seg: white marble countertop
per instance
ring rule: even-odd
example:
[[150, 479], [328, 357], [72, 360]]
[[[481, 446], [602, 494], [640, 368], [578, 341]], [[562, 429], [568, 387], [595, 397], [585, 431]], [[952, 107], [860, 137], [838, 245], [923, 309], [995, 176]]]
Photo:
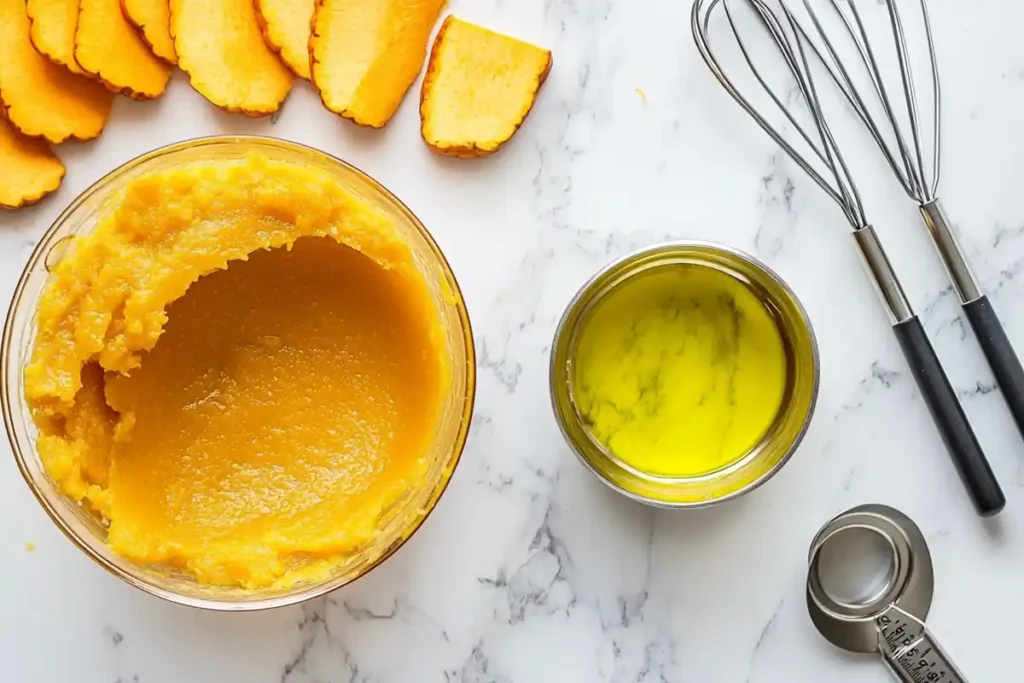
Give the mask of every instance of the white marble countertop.
[[[36, 208], [0, 215], [0, 298], [6, 302], [36, 240], [74, 195], [125, 160], [166, 143], [213, 133], [259, 133], [307, 143], [349, 160], [386, 184], [422, 218], [445, 250], [464, 289], [477, 336], [480, 374], [474, 429], [452, 484], [426, 525], [402, 550], [363, 580], [304, 606], [256, 614], [217, 614], [179, 607], [136, 591], [99, 569], [56, 530], [22, 482], [6, 444], [0, 444], [0, 681], [97, 683], [558, 682], [861, 682], [890, 680], [879, 661], [842, 655], [817, 636], [804, 605], [805, 552], [813, 533], [828, 517], [863, 501], [894, 504], [917, 520], [930, 543], [938, 578], [930, 623], [972, 681], [1012, 680], [1020, 631], [1013, 613], [1024, 609], [1024, 448], [912, 205], [880, 180], [866, 187], [870, 211], [1007, 493], [1007, 510], [991, 525], [976, 518], [932, 425], [837, 209], [788, 163], [721, 92], [700, 61], [689, 35], [689, 3], [658, 0], [452, 0], [453, 12], [553, 48], [555, 66], [534, 111], [510, 146], [493, 158], [470, 162], [434, 157], [418, 139], [417, 86], [385, 131], [362, 130], [327, 113], [308, 86], [296, 87], [277, 123], [220, 113], [193, 92], [178, 73], [165, 97], [149, 104], [118, 99], [108, 130], [96, 143], [61, 147], [69, 172], [59, 193]], [[716, 240], [755, 253], [785, 277], [808, 307], [821, 347], [822, 381], [816, 416], [798, 453], [773, 481], [739, 501], [696, 512], [655, 511], [622, 499], [586, 473], [563, 442], [550, 413], [547, 384], [548, 349], [556, 320], [575, 289], [600, 266], [620, 253], [669, 237]], [[1024, 8], [1011, 0], [931, 1], [945, 88], [944, 199], [975, 267], [1018, 348], [1024, 350], [1024, 204], [1019, 193], [1024, 183], [1024, 59], [1019, 34]], [[854, 148], [852, 161], [881, 179], [881, 158]]]

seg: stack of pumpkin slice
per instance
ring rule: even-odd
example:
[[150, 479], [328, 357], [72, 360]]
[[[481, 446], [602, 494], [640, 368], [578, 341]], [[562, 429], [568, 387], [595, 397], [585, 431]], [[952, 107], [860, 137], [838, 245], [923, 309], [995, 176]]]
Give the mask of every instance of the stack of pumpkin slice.
[[[429, 39], [445, 0], [33, 0], [0, 0], [0, 169], [0, 207], [17, 208], [37, 201], [58, 187], [66, 170], [49, 145], [98, 137], [106, 124], [116, 93], [135, 99], [151, 99], [163, 95], [175, 65], [188, 75], [192, 87], [220, 109], [259, 117], [279, 111], [296, 78], [309, 80], [327, 109], [361, 125], [379, 128], [387, 125], [422, 68]], [[552, 64], [550, 52], [448, 16], [435, 41], [421, 95], [422, 136], [429, 146], [439, 153], [467, 157], [494, 153], [519, 128]]]

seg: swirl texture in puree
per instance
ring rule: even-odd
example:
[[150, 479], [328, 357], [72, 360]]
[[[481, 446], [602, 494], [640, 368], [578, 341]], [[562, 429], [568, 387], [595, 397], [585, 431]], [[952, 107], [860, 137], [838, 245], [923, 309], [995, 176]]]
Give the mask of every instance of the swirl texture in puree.
[[76, 241], [57, 266], [38, 304], [36, 342], [25, 375], [26, 396], [39, 430], [38, 452], [50, 475], [70, 498], [81, 502], [108, 524], [107, 542], [116, 553], [139, 563], [174, 567], [207, 584], [255, 588], [285, 586], [321, 577], [356, 547], [372, 540], [380, 513], [423, 479], [450, 373], [437, 305], [409, 247], [386, 214], [342, 189], [327, 173], [255, 156], [239, 161], [198, 162], [136, 178], [104, 211], [94, 231]]

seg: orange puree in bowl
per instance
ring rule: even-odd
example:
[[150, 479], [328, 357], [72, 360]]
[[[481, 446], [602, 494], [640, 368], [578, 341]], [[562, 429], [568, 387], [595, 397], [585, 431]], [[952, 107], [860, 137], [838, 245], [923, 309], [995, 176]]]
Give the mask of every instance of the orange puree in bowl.
[[26, 394], [39, 430], [38, 451], [48, 471], [71, 499], [82, 501], [109, 525], [107, 541], [114, 551], [137, 562], [178, 568], [203, 583], [254, 588], [286, 585], [320, 576], [374, 535], [380, 514], [423, 479], [450, 371], [434, 298], [409, 249], [386, 215], [344, 191], [327, 175], [282, 162], [250, 159], [243, 161], [202, 162], [137, 178], [108, 208], [92, 234], [78, 239], [59, 263], [39, 303], [34, 354], [25, 372]]

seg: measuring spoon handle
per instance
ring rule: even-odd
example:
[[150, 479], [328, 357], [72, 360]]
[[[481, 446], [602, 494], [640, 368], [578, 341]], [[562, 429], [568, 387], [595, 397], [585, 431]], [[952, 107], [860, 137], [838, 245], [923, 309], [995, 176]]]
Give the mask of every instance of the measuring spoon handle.
[[925, 629], [913, 643], [897, 652], [883, 652], [884, 661], [896, 677], [905, 683], [968, 683], [966, 678], [954, 663], [929, 630]]
[[913, 316], [895, 324], [894, 329], [911, 371], [938, 428], [949, 453], [979, 514], [983, 516], [995, 515], [1005, 507], [1005, 497], [961, 405], [917, 316]]
[[875, 620], [879, 635], [879, 650], [885, 662], [895, 676], [905, 683], [967, 683], [967, 680], [922, 621], [898, 607], [893, 606]]
[[917, 641], [898, 655], [883, 653], [886, 663], [895, 676], [906, 683], [967, 683], [967, 679], [952, 661], [948, 654], [944, 651], [930, 631], [925, 630]]

